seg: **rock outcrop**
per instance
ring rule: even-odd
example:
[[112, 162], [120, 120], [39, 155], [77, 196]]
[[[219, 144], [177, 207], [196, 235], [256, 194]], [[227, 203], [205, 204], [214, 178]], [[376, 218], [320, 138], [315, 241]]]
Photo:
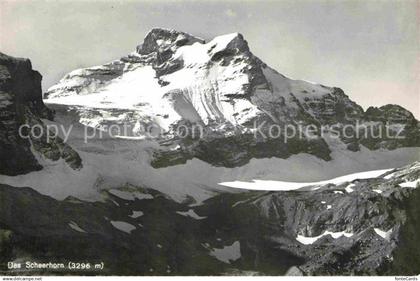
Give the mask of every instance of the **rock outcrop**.
[[[30, 61], [27, 59], [16, 58], [0, 53], [0, 163], [0, 174], [11, 175], [15, 175], [24, 174], [32, 171], [41, 170], [42, 166], [37, 159], [37, 153], [41, 156], [55, 161], [61, 158], [65, 159], [74, 169], [81, 167], [81, 160], [77, 153], [68, 146], [59, 138], [51, 139], [48, 143], [46, 134], [47, 128], [42, 121], [41, 118], [52, 119], [54, 113], [44, 105], [42, 98], [41, 81], [42, 77], [39, 72], [33, 70]], [[30, 134], [27, 130], [35, 127], [39, 130], [35, 134]], [[44, 134], [39, 135], [43, 130]]]

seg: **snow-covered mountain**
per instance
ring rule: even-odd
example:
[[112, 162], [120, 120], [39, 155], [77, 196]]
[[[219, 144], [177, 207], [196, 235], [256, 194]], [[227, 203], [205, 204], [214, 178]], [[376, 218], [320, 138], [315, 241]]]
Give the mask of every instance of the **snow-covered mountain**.
[[[157, 189], [181, 201], [190, 195], [199, 201], [212, 196], [214, 190], [226, 189], [219, 182], [254, 180], [318, 181], [355, 172], [397, 167], [413, 162], [419, 158], [419, 123], [410, 112], [396, 105], [390, 105], [365, 111], [345, 95], [341, 89], [288, 78], [269, 67], [252, 53], [242, 35], [237, 33], [219, 36], [207, 42], [191, 35], [173, 30], [153, 29], [146, 36], [143, 43], [130, 55], [103, 65], [72, 71], [44, 94], [44, 102], [56, 112], [55, 119], [57, 123], [74, 127], [68, 142], [82, 156], [84, 167], [75, 179], [78, 183], [74, 189], [59, 189], [60, 196], [92, 194], [85, 189], [107, 188], [128, 182]], [[349, 138], [341, 131], [338, 138], [332, 138], [332, 132], [309, 137], [304, 134], [288, 139], [264, 137], [273, 125], [309, 127], [336, 126], [339, 130], [350, 124], [365, 124], [374, 131], [384, 128], [400, 129], [403, 139], [376, 138], [369, 135]], [[93, 138], [85, 143], [83, 137], [85, 128], [105, 131], [112, 126], [120, 129], [112, 132], [117, 137]], [[186, 128], [191, 137], [180, 137], [179, 128]], [[203, 128], [200, 137], [193, 136], [195, 125]], [[28, 181], [37, 182], [32, 176], [13, 184], [21, 185]], [[65, 171], [60, 182], [68, 181], [70, 173]]]
[[[40, 262], [78, 260], [105, 262], [104, 275], [260, 275], [418, 274], [420, 253], [417, 237], [419, 224], [420, 132], [419, 123], [410, 112], [395, 104], [364, 110], [343, 93], [341, 89], [288, 78], [269, 67], [251, 52], [243, 36], [237, 33], [220, 36], [208, 41], [174, 30], [152, 29], [132, 54], [104, 65], [77, 70], [68, 74], [41, 97], [40, 74], [32, 69], [30, 61], [0, 54], [0, 273], [6, 272], [5, 262], [32, 259]], [[274, 126], [313, 127], [319, 130], [314, 135], [300, 134], [284, 139], [286, 132], [271, 138], [269, 132]], [[18, 131], [22, 125], [43, 129], [48, 136], [23, 138]], [[349, 124], [362, 134], [349, 136], [345, 133]], [[400, 134], [400, 139], [381, 134], [381, 129]], [[52, 128], [58, 128], [59, 136], [50, 138]], [[364, 134], [366, 127], [373, 129], [374, 135]], [[63, 274], [48, 269], [47, 274]], [[197, 129], [203, 129], [199, 136], [194, 135]], [[28, 274], [38, 273], [29, 269]]]
[[[81, 124], [98, 128], [105, 125], [127, 123], [131, 125], [133, 135], [142, 136], [142, 132], [138, 131], [141, 126], [154, 125], [162, 130], [161, 139], [175, 139], [174, 132], [181, 124], [201, 124], [205, 126], [208, 140], [219, 139], [239, 135], [243, 137], [252, 132], [254, 123], [266, 128], [271, 124], [302, 125], [300, 126], [336, 124], [343, 125], [356, 122], [371, 122], [370, 126], [381, 126], [381, 122], [388, 121], [396, 127], [404, 127], [402, 135], [415, 134], [416, 139], [410, 138], [411, 143], [396, 143], [385, 139], [375, 140], [371, 138], [349, 139], [341, 138], [352, 150], [359, 150], [361, 144], [372, 149], [408, 146], [417, 146], [419, 141], [418, 122], [411, 113], [398, 106], [390, 105], [378, 109], [372, 108], [365, 111], [346, 96], [341, 89], [287, 78], [268, 66], [251, 53], [247, 43], [241, 34], [235, 33], [217, 37], [207, 42], [186, 33], [162, 29], [153, 29], [146, 36], [143, 44], [137, 47], [136, 51], [128, 56], [104, 65], [74, 71], [65, 76], [58, 84], [50, 88], [43, 97], [48, 104], [70, 105], [77, 109]], [[301, 136], [295, 145], [308, 145], [309, 148], [285, 146], [287, 151], [279, 152], [272, 151], [270, 156], [287, 157], [298, 152], [308, 152], [328, 161], [331, 149], [322, 138], [309, 140], [306, 136]], [[255, 154], [232, 159], [203, 159], [215, 165], [228, 166], [242, 165], [254, 157], [260, 158], [266, 156]], [[188, 145], [179, 140], [182, 150], [191, 150], [184, 157], [200, 157], [200, 146]], [[254, 146], [265, 144], [270, 141], [258, 139]], [[170, 165], [174, 163], [159, 163], [163, 165]]]

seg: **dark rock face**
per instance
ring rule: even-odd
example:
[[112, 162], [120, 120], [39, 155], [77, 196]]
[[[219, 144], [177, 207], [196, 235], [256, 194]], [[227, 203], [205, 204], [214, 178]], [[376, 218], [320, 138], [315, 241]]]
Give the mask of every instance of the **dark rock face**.
[[[75, 152], [58, 138], [47, 144], [45, 134], [40, 138], [22, 138], [19, 134], [19, 128], [25, 124], [31, 126], [38, 125], [47, 130], [40, 118], [52, 119], [54, 113], [44, 106], [42, 99], [41, 82], [42, 76], [36, 71], [32, 70], [31, 62], [27, 59], [14, 58], [0, 53], [0, 158], [0, 174], [13, 175], [22, 174], [42, 169], [30, 147], [52, 160], [57, 160], [62, 157], [68, 160], [72, 167], [77, 168], [81, 166], [81, 160]], [[29, 133], [23, 128], [22, 132], [26, 137]]]
[[420, 122], [416, 120], [412, 113], [398, 105], [393, 105], [389, 104], [378, 108], [374, 107], [369, 107], [364, 114], [363, 118], [366, 122], [370, 122], [374, 123], [373, 128], [376, 132], [388, 130], [384, 138], [369, 138], [364, 137], [360, 139], [360, 143], [371, 149], [385, 148], [390, 149], [394, 149], [400, 147], [416, 147], [420, 145]]
[[308, 99], [307, 102], [303, 103], [302, 106], [304, 110], [312, 110], [314, 113], [314, 119], [316, 120], [321, 124], [326, 125], [330, 125], [338, 123], [351, 123], [356, 121], [360, 119], [363, 115], [363, 111], [362, 107], [358, 105], [354, 102], [344, 93], [342, 89], [334, 87], [332, 93], [324, 96], [320, 99]]
[[[83, 274], [128, 275], [359, 275], [420, 274], [418, 254], [412, 251], [418, 248], [417, 233], [419, 188], [402, 187], [403, 183], [417, 181], [420, 177], [420, 163], [415, 163], [375, 178], [318, 186], [310, 186], [299, 190], [278, 192], [265, 192], [223, 193], [206, 201], [198, 206], [174, 202], [158, 192], [129, 185], [119, 188], [120, 192], [133, 192], [133, 198], [116, 196], [114, 192], [103, 191], [104, 201], [92, 203], [70, 198], [60, 201], [41, 195], [29, 188], [17, 188], [0, 185], [0, 254], [0, 270], [12, 275], [14, 271], [6, 271], [5, 262], [24, 259], [45, 262], [52, 260], [65, 263], [74, 259], [105, 263], [104, 271], [84, 270]], [[81, 271], [64, 271], [46, 270], [43, 274], [81, 274]], [[217, 249], [225, 249], [230, 259], [224, 260], [214, 254]], [[132, 226], [131, 231], [120, 227], [114, 222], [122, 222]], [[141, 212], [135, 217], [132, 211]], [[134, 196], [139, 192], [144, 195], [138, 197]], [[235, 251], [231, 245], [239, 245]], [[301, 238], [312, 239], [309, 243]], [[27, 274], [38, 272], [27, 270]]]
[[174, 48], [179, 47], [186, 45], [190, 45], [196, 42], [204, 43], [204, 40], [198, 38], [186, 33], [173, 30], [164, 29], [160, 28], [154, 28], [147, 34], [142, 45], [137, 46], [137, 53], [144, 55], [148, 55], [154, 52], [158, 53], [164, 57], [166, 52], [170, 51]]
[[257, 138], [252, 134], [247, 134], [239, 133], [230, 137], [213, 135], [209, 137], [201, 139], [182, 139], [180, 143], [182, 148], [170, 151], [162, 150], [156, 150], [153, 155], [153, 159], [151, 165], [156, 168], [165, 167], [180, 164], [184, 164], [188, 160], [195, 158], [199, 159], [217, 166], [233, 168], [247, 164], [253, 158], [259, 159], [272, 157], [287, 158], [295, 154], [305, 152], [316, 156], [326, 161], [330, 160], [330, 151], [327, 144], [321, 139], [315, 139], [311, 140], [295, 138], [284, 142], [283, 139], [269, 139], [261, 140]]
[[1, 91], [9, 94], [17, 107], [22, 106], [29, 106], [34, 113], [39, 114], [46, 117], [51, 116], [42, 101], [42, 96], [41, 83], [42, 77], [39, 72], [32, 70], [31, 62], [28, 59], [14, 58], [1, 53], [0, 52], [1, 75]]
[[47, 109], [42, 102], [41, 81], [41, 76], [37, 71], [33, 71], [29, 60], [25, 59], [16, 59], [0, 53], [0, 104], [1, 108], [0, 137], [0, 173], [11, 175], [26, 173], [34, 170], [38, 170], [42, 168], [38, 163], [31, 151], [29, 141], [21, 138], [18, 134], [18, 127], [26, 122], [25, 111], [32, 111], [36, 114], [45, 115], [50, 115]]
[[196, 42], [203, 43], [206, 41], [186, 33], [173, 30], [154, 28], [146, 36], [143, 43], [137, 47], [137, 53], [148, 57], [152, 62], [152, 64], [156, 71], [157, 77], [172, 73], [182, 68], [183, 64], [182, 60], [170, 60], [172, 56], [178, 48], [187, 45], [191, 45]]
[[407, 123], [416, 121], [412, 113], [402, 107], [398, 105], [388, 104], [389, 105], [382, 106], [378, 108], [376, 107], [370, 107], [366, 110], [365, 115], [365, 119], [370, 121], [395, 122], [402, 122]]

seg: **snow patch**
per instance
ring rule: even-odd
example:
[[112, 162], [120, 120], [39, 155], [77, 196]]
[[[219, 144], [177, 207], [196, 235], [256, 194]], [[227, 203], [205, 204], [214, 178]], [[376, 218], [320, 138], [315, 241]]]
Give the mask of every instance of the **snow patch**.
[[[251, 190], [269, 190], [284, 191], [300, 189], [300, 188], [308, 186], [316, 186], [328, 184], [339, 184], [343, 182], [350, 181], [357, 179], [361, 179], [374, 178], [379, 176], [383, 174], [392, 169], [383, 169], [379, 170], [376, 170], [352, 174], [331, 179], [317, 182], [296, 182], [276, 181], [258, 180], [254, 180], [251, 182], [234, 181], [232, 182], [223, 182], [219, 184], [221, 185], [236, 188], [246, 189]], [[333, 191], [336, 193], [343, 194], [343, 191]]]
[[356, 185], [352, 183], [348, 185], [345, 187], [346, 192], [349, 193], [353, 192], [354, 191], [353, 187]]
[[418, 179], [414, 181], [409, 181], [402, 183], [398, 184], [402, 187], [416, 188], [420, 181], [420, 179]]
[[136, 229], [136, 227], [126, 222], [120, 221], [110, 221], [110, 222], [113, 226], [114, 227], [119, 230], [123, 232], [125, 232], [129, 234], [134, 230]]
[[132, 211], [132, 214], [129, 216], [132, 218], [137, 218], [142, 216], [145, 214], [141, 211]]
[[68, 225], [69, 225], [69, 227], [78, 232], [84, 233], [88, 233], [87, 232], [77, 225], [75, 222], [71, 221]]
[[390, 237], [392, 233], [392, 227], [390, 230], [386, 231], [384, 231], [378, 228], [374, 228], [374, 230], [376, 233], [377, 234], [383, 238], [388, 241], [390, 240]]
[[337, 239], [343, 236], [347, 237], [348, 238], [353, 236], [355, 234], [342, 231], [343, 232], [335, 232], [325, 231], [324, 233], [318, 236], [312, 237], [308, 237], [300, 235], [297, 236], [296, 240], [302, 244], [307, 245], [312, 244], [322, 237], [327, 235], [331, 235], [333, 237], [331, 238]]
[[235, 241], [232, 245], [223, 247], [222, 249], [214, 248], [210, 253], [210, 255], [223, 262], [226, 263], [230, 264], [232, 262], [230, 261], [235, 261], [239, 259], [241, 256], [240, 246], [240, 242], [239, 241]]
[[206, 218], [208, 217], [204, 217], [197, 215], [199, 214], [196, 214], [194, 210], [190, 209], [189, 210], [185, 212], [177, 211], [176, 213], [183, 216], [190, 217], [197, 220], [201, 220]]

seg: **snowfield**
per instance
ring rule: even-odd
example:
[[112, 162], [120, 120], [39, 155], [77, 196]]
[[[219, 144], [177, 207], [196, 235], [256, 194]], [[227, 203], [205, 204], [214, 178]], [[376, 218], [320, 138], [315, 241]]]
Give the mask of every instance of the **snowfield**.
[[[102, 190], [108, 190], [112, 195], [125, 200], [153, 199], [152, 195], [139, 192], [136, 188], [148, 188], [157, 190], [180, 202], [191, 196], [197, 205], [221, 191], [232, 192], [243, 192], [247, 190], [294, 190], [309, 185], [317, 186], [330, 183], [338, 183], [371, 177], [376, 177], [390, 169], [403, 166], [420, 159], [420, 148], [400, 148], [393, 150], [380, 149], [372, 151], [362, 146], [360, 151], [354, 152], [347, 149], [347, 145], [337, 139], [326, 137], [332, 160], [326, 161], [310, 154], [300, 153], [285, 159], [277, 158], [251, 159], [249, 163], [237, 168], [217, 167], [195, 158], [183, 164], [156, 169], [151, 166], [153, 151], [164, 147], [155, 140], [150, 140], [141, 135], [118, 135], [114, 138], [92, 138], [88, 143], [84, 143], [86, 127], [97, 132], [102, 125], [130, 123], [135, 134], [143, 124], [155, 124], [166, 131], [179, 121], [189, 121], [207, 125], [212, 122], [220, 121], [220, 131], [230, 124], [238, 128], [244, 128], [247, 121], [262, 115], [275, 119], [265, 107], [278, 106], [283, 102], [287, 112], [295, 113], [296, 106], [308, 99], [317, 102], [332, 92], [333, 88], [300, 80], [290, 79], [265, 65], [256, 63], [256, 58], [246, 50], [227, 57], [227, 62], [213, 62], [214, 55], [221, 51], [233, 51], [238, 46], [245, 48], [244, 40], [237, 32], [217, 37], [207, 43], [197, 43], [176, 47], [170, 59], [163, 63], [182, 62], [182, 66], [159, 76], [150, 63], [118, 60], [105, 65], [76, 70], [67, 75], [47, 91], [45, 103], [56, 110], [55, 122], [42, 120], [45, 124], [62, 125], [66, 128], [75, 126], [66, 142], [81, 156], [83, 168], [74, 171], [62, 160], [53, 162], [32, 150], [44, 169], [19, 176], [0, 175], [0, 183], [18, 187], [31, 187], [42, 194], [62, 200], [70, 196], [89, 201], [104, 200]], [[258, 84], [251, 98], [243, 98], [251, 80], [250, 68], [256, 68], [268, 86], [261, 89]], [[135, 189], [128, 191], [121, 188], [129, 184]], [[314, 116], [318, 114], [311, 109], [307, 112]], [[176, 144], [172, 144], [168, 151], [177, 148]], [[352, 192], [353, 188], [349, 185], [345, 191]], [[144, 58], [140, 54], [132, 53], [139, 58]], [[404, 183], [412, 187], [417, 183]], [[232, 131], [223, 131], [227, 135]]]
[[[138, 192], [130, 193], [115, 189], [127, 184], [154, 189], [166, 194], [178, 202], [183, 201], [187, 195], [191, 196], [196, 200], [197, 204], [215, 195], [219, 191], [239, 192], [249, 190], [287, 190], [298, 189], [304, 186], [351, 181], [357, 178], [377, 177], [392, 168], [402, 166], [415, 161], [420, 151], [418, 148], [402, 148], [391, 151], [383, 150], [375, 151], [363, 150], [359, 152], [340, 153], [330, 161], [325, 161], [308, 154], [302, 154], [294, 155], [286, 159], [275, 158], [259, 159], [253, 159], [246, 165], [234, 168], [215, 167], [198, 159], [189, 160], [186, 164], [156, 169], [150, 166], [150, 150], [155, 144], [144, 141], [116, 140], [95, 143], [87, 147], [77, 139], [69, 139], [69, 144], [76, 149], [83, 161], [83, 168], [79, 170], [73, 170], [62, 160], [54, 162], [40, 157], [39, 161], [44, 169], [23, 175], [15, 176], [0, 175], [0, 183], [18, 187], [30, 186], [42, 194], [61, 200], [71, 196], [84, 200], [92, 201], [103, 200], [100, 191], [106, 189], [116, 196], [126, 200], [143, 199], [153, 199], [151, 195]], [[383, 168], [368, 173], [375, 168]]]
[[[375, 178], [388, 172], [394, 169], [381, 169], [383, 170], [378, 170], [356, 173], [327, 180], [315, 182], [297, 182], [275, 181], [254, 180], [251, 182], [240, 182], [242, 181], [226, 182], [220, 183], [220, 185], [227, 186], [235, 188], [240, 188], [250, 190], [277, 191], [283, 191], [300, 189], [300, 188], [308, 186], [320, 186], [328, 184], [333, 184], [337, 185], [345, 182], [349, 182], [354, 180], [361, 179]], [[353, 190], [350, 185], [346, 187], [346, 191], [350, 193]], [[335, 191], [338, 193], [342, 193], [341, 191]], [[311, 190], [318, 189], [316, 187]]]

